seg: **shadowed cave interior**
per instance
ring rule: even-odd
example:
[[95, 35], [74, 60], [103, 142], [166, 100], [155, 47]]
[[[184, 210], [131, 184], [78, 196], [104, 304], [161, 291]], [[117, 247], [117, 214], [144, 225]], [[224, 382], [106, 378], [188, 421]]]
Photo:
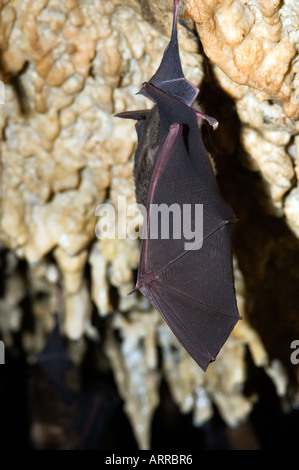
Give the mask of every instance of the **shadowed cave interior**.
[[[283, 215], [278, 217], [269, 195], [270, 190], [261, 171], [252, 171], [240, 137], [242, 124], [239, 120], [235, 102], [220, 86], [211, 63], [205, 55], [192, 21], [184, 16], [180, 23], [196, 43], [203, 58], [204, 77], [199, 100], [207, 113], [219, 121], [220, 127], [214, 132], [204, 123], [202, 131], [205, 145], [215, 161], [218, 181], [224, 198], [233, 208], [239, 220], [234, 229], [233, 251], [244, 280], [244, 306], [247, 321], [260, 337], [270, 360], [279, 361], [288, 379], [287, 392], [279, 396], [277, 389], [264, 368], [256, 365], [250, 347], [245, 345], [244, 362], [246, 369], [242, 392], [253, 404], [251, 412], [235, 427], [229, 426], [216, 405], [212, 402], [213, 416], [200, 426], [195, 426], [192, 411], [183, 413], [175, 400], [163, 368], [163, 353], [161, 345], [157, 344], [158, 370], [162, 371], [158, 388], [159, 402], [153, 414], [150, 430], [150, 448], [154, 451], [182, 452], [198, 450], [271, 449], [293, 449], [297, 447], [296, 437], [299, 424], [298, 407], [298, 369], [290, 360], [292, 340], [299, 338], [298, 305], [299, 259], [299, 241], [288, 226]], [[113, 318], [122, 300], [118, 286], [109, 283], [109, 295], [112, 311], [106, 316], [99, 316], [94, 300], [91, 304], [91, 325], [99, 334], [100, 342], [88, 337], [75, 341], [59, 336], [57, 326], [63, 325], [63, 284], [61, 275], [55, 283], [55, 311], [56, 329], [49, 333], [47, 351], [42, 339], [44, 334], [40, 310], [36, 310], [36, 305], [47, 308], [52, 294], [42, 276], [34, 276], [31, 263], [16, 255], [6, 238], [0, 245], [0, 314], [6, 315], [7, 279], [16, 278], [12, 295], [19, 296], [20, 327], [8, 332], [0, 327], [0, 337], [5, 343], [5, 365], [0, 365], [0, 449], [63, 449], [138, 450], [138, 444], [112, 367], [104, 345], [112, 338], [119, 347], [123, 340], [121, 328], [115, 324]], [[2, 62], [2, 79], [13, 91], [21, 119], [31, 120], [30, 98], [26, 93], [24, 78], [30, 71], [30, 61], [26, 60], [21, 68], [14, 74], [6, 71]], [[156, 11], [152, 11], [147, 1], [140, 2], [143, 18], [159, 31], [165, 34], [163, 20], [157, 21]], [[90, 264], [86, 263], [83, 278], [88, 292], [92, 292], [93, 276]], [[44, 256], [45, 263], [58, 265], [54, 248]], [[88, 72], [88, 78], [96, 81], [98, 72], [93, 63]], [[128, 323], [133, 322], [129, 308], [120, 313]], [[2, 129], [2, 142], [9, 142], [9, 133], [4, 125]], [[125, 71], [118, 75], [118, 88], [126, 82]], [[106, 186], [102, 201], [112, 196], [113, 190]], [[284, 201], [297, 184], [294, 177], [293, 185], [283, 196]], [[77, 186], [85, 179], [80, 167]], [[56, 192], [49, 194], [48, 203], [53, 202]], [[106, 102], [110, 120], [114, 112]], [[18, 281], [23, 286], [24, 294], [18, 292]], [[38, 341], [32, 346], [30, 334]], [[128, 165], [117, 161], [116, 168]], [[112, 270], [112, 262], [108, 261], [107, 271]], [[269, 100], [269, 106], [275, 105], [275, 100]], [[132, 268], [133, 276], [137, 275], [136, 267]], [[290, 146], [295, 142], [292, 136]], [[148, 315], [146, 308], [142, 314]]]

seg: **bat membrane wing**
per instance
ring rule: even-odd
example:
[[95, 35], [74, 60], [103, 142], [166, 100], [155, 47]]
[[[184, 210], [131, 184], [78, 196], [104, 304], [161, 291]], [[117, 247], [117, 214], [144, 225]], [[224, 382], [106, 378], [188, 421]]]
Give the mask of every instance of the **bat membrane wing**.
[[[190, 354], [204, 370], [215, 358], [226, 339], [240, 317], [236, 305], [232, 265], [231, 240], [232, 222], [235, 218], [233, 211], [222, 198], [197, 126], [189, 127], [174, 123], [161, 143], [152, 173], [147, 204], [147, 238], [142, 241], [142, 251], [137, 286], [157, 309]], [[195, 218], [195, 205], [202, 207], [202, 217]], [[165, 226], [168, 237], [163, 238]], [[191, 240], [192, 249], [186, 249]], [[189, 237], [192, 233], [194, 240]]]
[[169, 95], [177, 98], [182, 101], [187, 105], [191, 105], [194, 101], [199, 92], [199, 89], [192, 85], [187, 79], [183, 78], [178, 78], [170, 80], [163, 80], [159, 82], [158, 80], [152, 80], [149, 82], [155, 85], [155, 86], [163, 91]]
[[[229, 248], [231, 224], [224, 226], [203, 243], [203, 247], [197, 251], [189, 251], [182, 257], [155, 275], [151, 284], [144, 288], [149, 290], [151, 295], [156, 300], [154, 305], [192, 357], [205, 370], [208, 363], [214, 360], [235, 325], [240, 318], [235, 300], [232, 267], [226, 263], [231, 254]], [[204, 268], [209, 265], [209, 269]]]
[[[161, 144], [158, 152], [151, 177], [147, 202], [147, 235], [148, 241], [144, 240], [147, 264], [144, 268], [154, 272], [158, 271], [185, 253], [185, 244], [189, 242], [195, 243], [192, 251], [196, 251], [196, 232], [202, 228], [202, 237], [198, 238], [198, 243], [207, 238], [229, 221], [235, 219], [235, 214], [222, 198], [218, 188], [217, 182], [201, 139], [200, 133], [197, 127], [188, 130], [188, 137], [184, 135], [184, 125], [175, 124], [171, 128], [169, 133]], [[202, 205], [203, 215], [203, 221], [199, 216], [197, 222], [192, 216], [195, 212], [195, 205]], [[193, 239], [185, 237], [184, 234], [195, 233]], [[167, 236], [167, 227], [169, 227], [169, 236]], [[188, 218], [188, 211], [192, 213]], [[175, 239], [178, 233], [179, 239]], [[166, 235], [164, 239], [162, 233]]]
[[51, 379], [54, 382], [59, 385], [64, 385], [64, 377], [66, 370], [70, 367], [71, 363], [70, 356], [69, 358], [64, 340], [61, 336], [58, 323], [57, 323], [54, 328], [50, 335], [47, 343], [44, 349], [38, 356], [38, 361], [40, 365]]

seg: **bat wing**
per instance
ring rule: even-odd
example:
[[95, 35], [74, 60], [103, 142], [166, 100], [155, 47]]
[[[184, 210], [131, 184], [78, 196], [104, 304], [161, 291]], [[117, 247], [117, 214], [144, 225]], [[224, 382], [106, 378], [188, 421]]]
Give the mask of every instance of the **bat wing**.
[[54, 328], [50, 335], [47, 343], [44, 349], [38, 356], [38, 362], [42, 368], [54, 383], [63, 389], [65, 387], [64, 376], [67, 370], [71, 364], [71, 360], [67, 352], [66, 346], [64, 341], [61, 335], [58, 323], [57, 322]]
[[136, 132], [139, 140], [141, 139], [143, 131], [144, 126], [148, 117], [150, 113], [150, 110], [144, 109], [143, 110], [129, 111], [122, 112], [115, 115], [115, 117], [117, 117], [125, 119], [132, 119], [137, 121], [135, 125]]
[[[236, 219], [233, 211], [222, 198], [195, 120], [193, 125], [172, 123], [162, 139], [156, 159], [151, 179], [147, 203], [147, 218], [146, 231], [142, 244], [141, 256], [136, 287], [142, 292], [159, 312], [185, 348], [204, 371], [212, 360], [213, 361], [240, 317], [237, 309], [233, 276], [231, 238], [233, 223]], [[186, 249], [190, 240], [190, 231], [198, 235], [202, 226], [202, 235], [199, 240], [195, 240], [192, 249]], [[202, 205], [202, 217], [195, 217], [195, 205]], [[163, 238], [163, 220], [169, 228], [169, 238]], [[163, 107], [156, 99], [163, 127]], [[173, 100], [165, 96], [170, 114]], [[180, 105], [174, 104], [178, 115], [180, 115]], [[185, 217], [190, 209], [193, 214], [192, 218]], [[159, 207], [164, 209], [164, 213], [157, 211]], [[177, 213], [181, 214], [180, 221]], [[158, 223], [158, 237], [156, 228]]]

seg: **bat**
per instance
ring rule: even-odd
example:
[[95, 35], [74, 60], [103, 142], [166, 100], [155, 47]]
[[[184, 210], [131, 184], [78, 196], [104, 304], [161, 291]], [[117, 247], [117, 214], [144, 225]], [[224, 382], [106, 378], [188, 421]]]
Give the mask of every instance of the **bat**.
[[[40, 449], [68, 449], [87, 450], [98, 449], [100, 445], [105, 445], [104, 438], [108, 424], [120, 403], [118, 398], [110, 387], [103, 384], [90, 367], [87, 375], [82, 375], [80, 366], [73, 363], [67, 351], [67, 344], [60, 331], [58, 319], [56, 319], [55, 327], [50, 334], [45, 348], [37, 355], [38, 369], [33, 371], [33, 376], [30, 382], [32, 426], [37, 422], [39, 427], [39, 435], [32, 433], [33, 445]], [[67, 372], [71, 372], [71, 380], [66, 379]], [[51, 435], [52, 426], [57, 431]]]
[[232, 230], [237, 218], [232, 209], [222, 198], [214, 170], [201, 138], [200, 126], [204, 118], [215, 129], [219, 123], [213, 118], [203, 113], [196, 101], [199, 90], [184, 77], [179, 54], [177, 27], [179, 0], [174, 0], [174, 11], [171, 38], [158, 69], [151, 79], [143, 84], [139, 92], [156, 104], [151, 110], [130, 111], [117, 114], [120, 118], [135, 119], [138, 142], [135, 154], [134, 170], [136, 201], [146, 207], [146, 215], [136, 287], [158, 311], [186, 350], [204, 371], [215, 359], [240, 317], [237, 307], [232, 266]]
[[37, 359], [39, 365], [57, 388], [61, 391], [63, 396], [67, 396], [69, 391], [65, 383], [65, 374], [72, 364], [71, 360], [67, 352], [66, 345], [60, 331], [57, 319], [55, 325], [49, 337], [44, 349], [38, 354]]

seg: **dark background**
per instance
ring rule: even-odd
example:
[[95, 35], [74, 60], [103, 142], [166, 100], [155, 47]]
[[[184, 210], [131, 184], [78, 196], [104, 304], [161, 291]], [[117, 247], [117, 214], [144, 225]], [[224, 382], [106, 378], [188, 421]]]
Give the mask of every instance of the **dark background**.
[[[40, 365], [28, 366], [20, 348], [14, 348], [6, 351], [6, 363], [0, 367], [0, 375], [1, 434], [0, 445], [1, 449], [46, 450], [68, 450], [72, 449], [118, 451], [126, 450], [137, 451], [137, 445], [127, 418], [123, 411], [123, 404], [118, 394], [112, 375], [106, 372], [103, 376], [87, 365], [97, 352], [92, 344], [82, 365], [78, 369], [68, 362], [64, 372], [73, 370], [80, 385], [79, 389], [62, 388], [54, 382]], [[299, 417], [297, 410], [284, 411], [283, 402], [278, 398], [273, 385], [262, 369], [257, 369], [252, 363], [248, 353], [248, 378], [245, 385], [245, 393], [251, 393], [253, 389], [258, 393], [259, 398], [248, 420], [233, 430], [228, 428], [215, 409], [214, 417], [200, 428], [194, 428], [191, 414], [182, 415], [172, 399], [166, 384], [163, 380], [160, 389], [161, 402], [154, 415], [151, 436], [151, 450], [159, 452], [185, 453], [197, 450], [271, 450], [296, 449], [298, 445]], [[32, 429], [39, 422], [38, 437], [32, 437]], [[48, 432], [54, 424], [59, 432], [54, 433]]]

